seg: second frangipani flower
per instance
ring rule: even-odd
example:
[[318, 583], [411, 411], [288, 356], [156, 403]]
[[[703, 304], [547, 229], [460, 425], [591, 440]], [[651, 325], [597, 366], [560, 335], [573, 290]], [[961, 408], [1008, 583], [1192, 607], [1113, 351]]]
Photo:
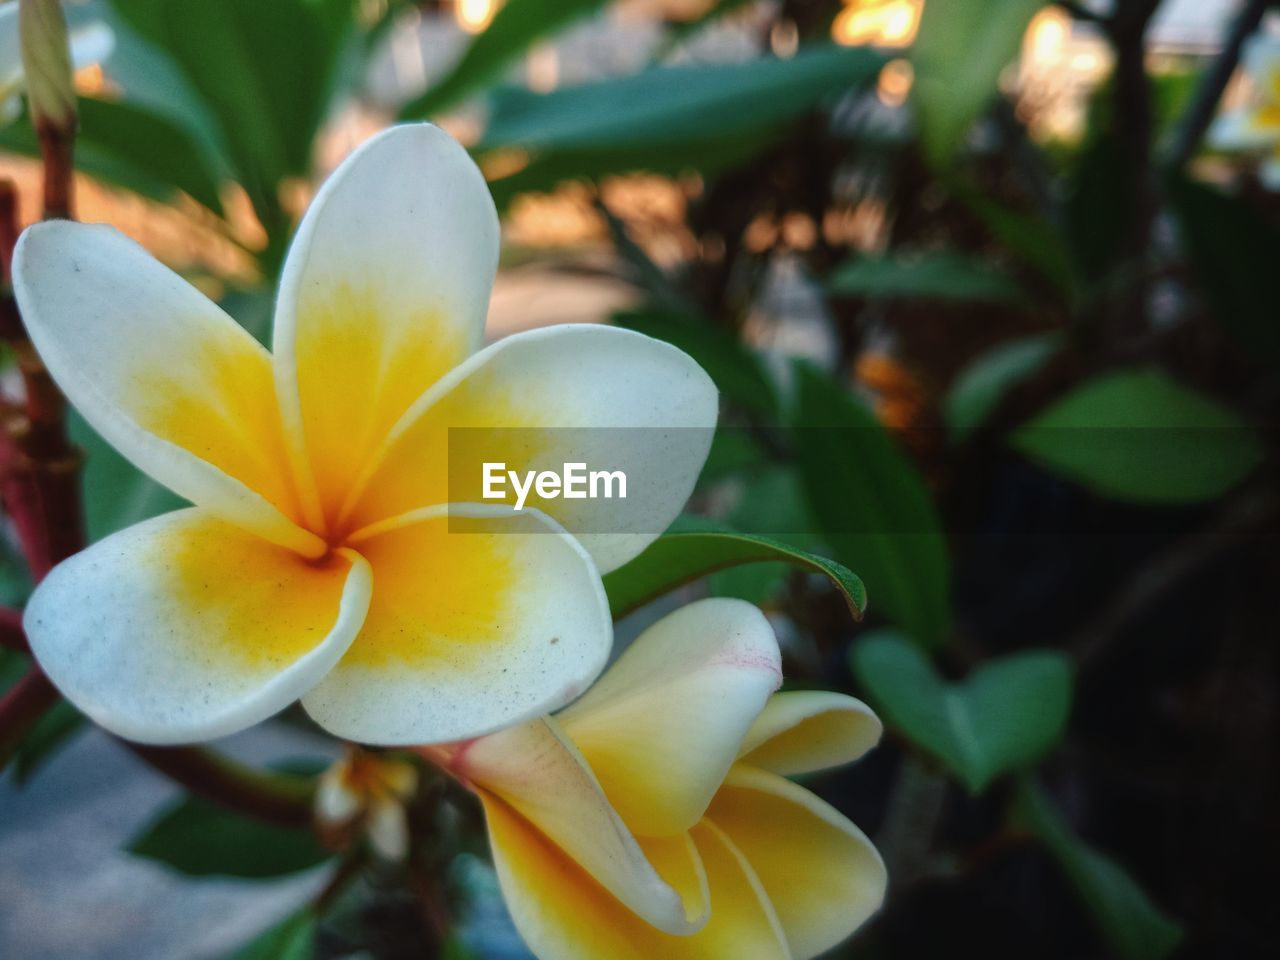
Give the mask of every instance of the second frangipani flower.
[[1243, 66], [1253, 88], [1251, 101], [1218, 117], [1209, 131], [1208, 138], [1211, 145], [1220, 149], [1238, 151], [1260, 151], [1264, 153], [1258, 170], [1259, 178], [1266, 188], [1280, 191], [1280, 35], [1256, 34], [1249, 39], [1244, 49]]
[[779, 651], [772, 629], [760, 611], [740, 601], [713, 599], [686, 606], [645, 631], [587, 695], [559, 715], [450, 747], [429, 748], [423, 752], [475, 791], [483, 801], [499, 880], [517, 926], [539, 960], [723, 960], [808, 960], [846, 938], [879, 907], [887, 885], [884, 865], [867, 838], [839, 812], [786, 778], [851, 762], [878, 742], [881, 724], [865, 705], [844, 695], [815, 692], [773, 693], [780, 679]]
[[[687, 356], [666, 344], [615, 328], [565, 325], [513, 336], [478, 352], [498, 253], [498, 219], [484, 180], [464, 149], [435, 126], [394, 127], [363, 146], [325, 183], [299, 227], [282, 274], [271, 353], [196, 290], [111, 228], [52, 221], [28, 229], [15, 252], [14, 287], [31, 339], [59, 385], [91, 424], [138, 467], [196, 505], [119, 532], [57, 567], [37, 589], [24, 616], [34, 654], [59, 689], [99, 724], [127, 738], [160, 744], [214, 738], [258, 722], [300, 697], [312, 717], [338, 737], [372, 744], [420, 744], [477, 735], [558, 708], [582, 691], [604, 666], [611, 643], [611, 623], [599, 575], [637, 554], [654, 534], [572, 537], [547, 512], [447, 501], [445, 438], [450, 427], [697, 427], [707, 438], [660, 465], [641, 530], [659, 532], [681, 510], [704, 460], [718, 404], [710, 378]], [[593, 450], [538, 451], [545, 458], [592, 462]], [[450, 532], [448, 517], [469, 517], [467, 533]], [[515, 467], [530, 454], [516, 450], [507, 460]]]

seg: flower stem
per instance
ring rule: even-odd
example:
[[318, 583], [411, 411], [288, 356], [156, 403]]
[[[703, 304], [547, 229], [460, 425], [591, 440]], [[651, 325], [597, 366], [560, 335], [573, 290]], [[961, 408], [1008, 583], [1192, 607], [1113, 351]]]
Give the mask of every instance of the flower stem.
[[30, 648], [22, 624], [22, 615], [20, 611], [5, 607], [0, 607], [0, 646], [22, 654], [30, 655]]
[[120, 741], [133, 753], [153, 768], [197, 795], [236, 812], [281, 826], [306, 827], [312, 823], [312, 802], [315, 786], [311, 778], [257, 771], [207, 749], [191, 747], [158, 747]]
[[15, 683], [0, 699], [0, 769], [4, 768], [19, 748], [27, 735], [44, 714], [58, 699], [57, 691], [38, 667], [32, 667], [30, 671]]

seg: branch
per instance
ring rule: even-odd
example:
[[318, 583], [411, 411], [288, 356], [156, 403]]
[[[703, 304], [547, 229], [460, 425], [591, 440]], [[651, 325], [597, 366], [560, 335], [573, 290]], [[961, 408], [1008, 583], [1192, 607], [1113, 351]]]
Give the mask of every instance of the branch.
[[0, 769], [4, 768], [19, 748], [27, 735], [50, 707], [58, 701], [58, 693], [39, 668], [33, 666], [28, 673], [15, 683], [0, 699]]
[[1258, 28], [1271, 0], [1250, 0], [1234, 23], [1221, 52], [1210, 69], [1202, 78], [1193, 100], [1168, 149], [1164, 162], [1165, 171], [1171, 173], [1181, 170], [1194, 154], [1215, 114], [1220, 100], [1236, 68], [1246, 39]]
[[194, 747], [160, 747], [139, 744], [121, 740], [124, 746], [154, 769], [183, 786], [190, 792], [233, 811], [264, 821], [290, 827], [309, 827], [312, 822], [314, 782], [308, 778], [257, 771], [207, 749]]
[[30, 655], [30, 649], [22, 623], [22, 612], [6, 607], [0, 607], [0, 646], [22, 654]]

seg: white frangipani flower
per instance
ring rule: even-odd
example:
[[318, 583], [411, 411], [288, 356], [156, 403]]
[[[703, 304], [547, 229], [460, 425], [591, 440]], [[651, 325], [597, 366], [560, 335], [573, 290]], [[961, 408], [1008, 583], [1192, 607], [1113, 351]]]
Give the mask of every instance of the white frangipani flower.
[[[97, 431], [142, 470], [195, 504], [112, 535], [55, 568], [34, 592], [23, 619], [34, 654], [55, 685], [94, 721], [125, 738], [152, 743], [189, 742], [226, 735], [266, 718], [300, 697], [314, 720], [341, 739], [380, 745], [424, 744], [478, 735], [561, 707], [587, 687], [606, 663], [613, 631], [600, 575], [634, 556], [674, 519], [693, 489], [717, 416], [717, 391], [701, 368], [673, 346], [621, 329], [590, 325], [552, 327], [513, 336], [478, 351], [498, 255], [499, 223], [487, 186], [467, 151], [432, 124], [386, 130], [355, 152], [322, 187], [298, 229], [282, 273], [271, 354], [203, 295], [111, 227], [52, 221], [28, 228], [14, 253], [14, 290], [32, 341], [57, 383]], [[449, 502], [449, 429], [509, 427], [650, 428], [695, 436], [649, 469], [641, 495], [629, 498], [627, 530], [571, 536], [560, 523], [601, 530], [617, 500], [557, 501], [517, 513], [503, 503]], [[508, 464], [605, 460], [614, 430], [543, 430], [539, 446], [517, 443], [503, 455]]]

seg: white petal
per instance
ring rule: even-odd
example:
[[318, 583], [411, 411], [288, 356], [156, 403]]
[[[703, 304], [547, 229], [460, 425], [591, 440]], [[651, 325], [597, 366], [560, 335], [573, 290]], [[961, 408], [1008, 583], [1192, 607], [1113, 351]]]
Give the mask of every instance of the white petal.
[[450, 767], [456, 774], [500, 798], [623, 903], [648, 922], [668, 932], [688, 932], [692, 929], [677, 892], [663, 880], [646, 858], [636, 840], [607, 801], [589, 767], [552, 718], [543, 718], [481, 738], [463, 747]]
[[548, 519], [532, 510], [518, 515], [501, 506], [455, 505], [413, 513], [351, 543], [371, 564], [376, 585], [368, 618], [355, 643], [336, 669], [303, 700], [313, 719], [337, 736], [356, 742], [389, 745], [416, 745], [474, 737], [553, 710], [579, 695], [607, 662], [613, 629], [599, 574], [582, 548]]
[[744, 737], [781, 679], [780, 656], [773, 629], [759, 610], [741, 600], [707, 599], [679, 609], [645, 631], [586, 695], [557, 718], [590, 763], [609, 798], [624, 819], [639, 835], [668, 835], [688, 829], [698, 821], [738, 753]]
[[530, 498], [527, 502], [556, 519], [586, 546], [604, 573], [629, 560], [666, 529], [687, 502], [709, 449], [717, 417], [717, 392], [710, 378], [690, 357], [670, 345], [630, 331], [595, 325], [566, 325], [532, 331], [507, 338], [482, 351], [427, 393], [393, 430], [387, 452], [350, 512], [355, 527], [410, 509], [438, 502], [483, 500], [483, 461], [504, 462], [508, 471], [551, 470], [561, 474], [566, 463], [584, 463], [586, 471], [624, 471], [627, 497], [605, 498], [603, 485], [597, 487], [598, 499]]
[[285, 516], [297, 516], [268, 354], [255, 340], [212, 302], [130, 240], [110, 227], [50, 220], [25, 230], [14, 254], [14, 290], [30, 338], [60, 388], [95, 429], [134, 464], [177, 493], [217, 515], [283, 545], [318, 557], [325, 546]]
[[319, 820], [327, 825], [342, 826], [352, 819], [360, 810], [363, 798], [346, 783], [347, 764], [344, 760], [330, 766], [319, 778], [314, 802], [316, 815]]
[[372, 847], [384, 859], [395, 862], [403, 860], [409, 851], [409, 831], [406, 812], [402, 804], [393, 800], [383, 800], [372, 804], [366, 828], [366, 832]]
[[97, 723], [125, 739], [160, 744], [207, 740], [239, 731], [274, 714], [311, 688], [342, 657], [363, 621], [371, 589], [369, 565], [349, 551], [339, 551], [321, 566], [193, 508], [158, 517], [114, 534], [54, 568], [34, 593], [23, 616], [35, 658], [63, 694]]
[[282, 273], [274, 338], [276, 372], [282, 408], [296, 438], [305, 438], [305, 448], [292, 451], [299, 462], [308, 461], [316, 486], [309, 497], [313, 523], [322, 511], [331, 522], [361, 466], [412, 402], [479, 346], [497, 262], [499, 233], [497, 216], [485, 180], [463, 147], [430, 123], [393, 127], [363, 144], [333, 173], [313, 201], [297, 232]]
[[741, 758], [744, 762], [787, 776], [813, 772], [850, 763], [859, 758], [878, 743], [883, 729], [880, 721], [867, 705], [850, 696], [824, 691], [796, 691], [776, 694], [772, 697], [747, 735], [742, 747]]

